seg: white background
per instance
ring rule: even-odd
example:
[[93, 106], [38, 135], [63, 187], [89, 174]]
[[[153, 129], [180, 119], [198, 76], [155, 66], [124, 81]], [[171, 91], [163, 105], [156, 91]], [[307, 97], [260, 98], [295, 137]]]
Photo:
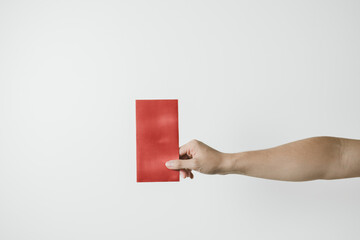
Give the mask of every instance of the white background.
[[326, 135], [360, 139], [360, 1], [349, 1], [114, 1], [0, 1], [0, 239], [52, 240], [63, 239], [257, 239], [360, 239], [360, 179], [353, 179], [296, 183], [273, 181], [235, 175], [215, 176], [195, 174], [195, 180], [184, 180], [179, 183], [136, 183], [135, 99], [160, 98], [179, 98], [180, 145], [196, 138], [224, 152], [233, 152], [265, 148], [308, 137]]

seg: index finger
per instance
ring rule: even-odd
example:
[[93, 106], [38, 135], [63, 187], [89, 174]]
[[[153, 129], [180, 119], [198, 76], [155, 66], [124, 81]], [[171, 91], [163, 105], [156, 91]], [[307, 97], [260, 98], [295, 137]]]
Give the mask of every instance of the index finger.
[[183, 145], [179, 148], [179, 155], [182, 156], [186, 155], [190, 157], [190, 158], [192, 157], [190, 151], [190, 149], [194, 144], [196, 140], [192, 140]]
[[182, 156], [186, 155], [187, 153], [187, 144], [182, 145], [179, 149], [179, 155]]

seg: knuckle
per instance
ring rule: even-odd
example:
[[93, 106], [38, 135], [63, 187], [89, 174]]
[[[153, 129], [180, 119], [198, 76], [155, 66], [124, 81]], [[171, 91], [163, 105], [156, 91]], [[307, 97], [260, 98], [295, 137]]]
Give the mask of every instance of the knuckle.
[[192, 139], [190, 142], [191, 144], [196, 145], [200, 142], [196, 139]]

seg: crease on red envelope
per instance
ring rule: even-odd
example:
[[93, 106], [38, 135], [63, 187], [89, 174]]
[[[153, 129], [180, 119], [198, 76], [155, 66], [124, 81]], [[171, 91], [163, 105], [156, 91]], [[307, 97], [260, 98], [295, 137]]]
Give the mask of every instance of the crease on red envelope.
[[136, 100], [136, 140], [137, 162], [137, 182], [152, 182], [175, 181], [179, 181], [179, 172], [177, 171], [167, 169], [164, 163], [170, 160], [179, 158], [178, 121], [178, 100], [169, 99], [165, 100]]

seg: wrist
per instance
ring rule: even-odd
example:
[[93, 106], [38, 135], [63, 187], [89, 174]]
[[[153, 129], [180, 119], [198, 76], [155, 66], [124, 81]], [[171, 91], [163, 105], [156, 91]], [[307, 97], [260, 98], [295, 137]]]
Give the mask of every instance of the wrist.
[[246, 165], [245, 162], [246, 156], [245, 158], [246, 152], [241, 152], [239, 153], [222, 153], [222, 159], [221, 173], [219, 174], [235, 174], [233, 173], [240, 174], [245, 174]]

